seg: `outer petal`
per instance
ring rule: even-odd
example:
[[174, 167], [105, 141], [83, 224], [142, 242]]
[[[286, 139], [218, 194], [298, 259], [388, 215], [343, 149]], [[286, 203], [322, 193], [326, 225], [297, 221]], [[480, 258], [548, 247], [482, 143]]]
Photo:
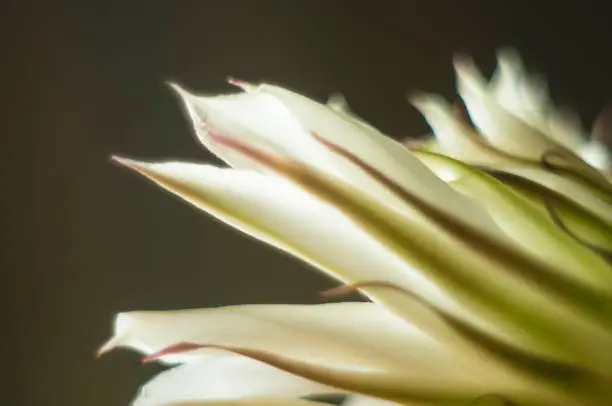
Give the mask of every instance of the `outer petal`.
[[[497, 234], [499, 230], [483, 208], [473, 201], [456, 193], [430, 171], [400, 143], [384, 135], [368, 124], [351, 117], [336, 112], [324, 105], [281, 87], [264, 84], [257, 87], [257, 92], [274, 95], [287, 106], [305, 128], [354, 154], [407, 189], [412, 191], [430, 203], [444, 210], [452, 211], [454, 215], [463, 219], [470, 224]], [[357, 182], [352, 182], [348, 182], [357, 187], [362, 186]]]
[[[316, 306], [277, 306], [271, 305], [174, 312], [145, 312], [129, 313], [120, 317], [114, 345], [132, 345], [139, 349], [156, 347], [159, 343], [198, 338], [204, 342], [225, 342], [231, 348], [233, 342], [246, 349], [273, 348], [281, 369], [294, 373], [284, 359], [289, 361], [297, 368], [295, 373], [345, 390], [368, 393], [372, 395], [405, 400], [418, 399], [436, 404], [436, 399], [453, 399], [459, 402], [483, 395], [488, 391], [537, 398], [554, 394], [536, 382], [522, 379], [492, 364], [490, 359], [468, 359], [467, 354], [450, 352], [447, 347], [412, 338], [412, 332], [405, 334], [400, 331], [410, 328], [400, 321], [380, 312], [355, 311], [359, 309], [376, 309], [373, 304], [356, 303]], [[174, 361], [189, 361], [187, 365], [163, 374], [145, 387], [135, 406], [154, 406], [158, 400], [201, 401], [237, 396], [286, 395], [339, 392], [281, 372], [257, 363], [250, 364], [242, 358], [224, 357], [205, 349], [186, 353], [181, 359], [175, 356]], [[205, 387], [197, 387], [201, 379], [206, 379]], [[228, 388], [219, 386], [225, 380]]]
[[[436, 304], [480, 323], [480, 312], [468, 313], [467, 308], [487, 309], [494, 305], [506, 317], [510, 316], [505, 301], [514, 303], [516, 294], [522, 295], [523, 307], [514, 309], [511, 323], [527, 322], [525, 311], [536, 306], [540, 312], [528, 316], [530, 323], [544, 323], [548, 317], [547, 328], [558, 329], [561, 309], [535, 292], [524, 289], [522, 282], [509, 278], [494, 267], [457, 246], [455, 242], [437, 233], [425, 235], [414, 224], [401, 231], [411, 233], [411, 242], [405, 242], [397, 232], [379, 234], [371, 225], [359, 224], [401, 251], [410, 262], [422, 268], [423, 274], [436, 278], [449, 296], [444, 295], [431, 283], [410, 272], [410, 268], [337, 212], [309, 197], [304, 193], [297, 194], [285, 193], [292, 188], [284, 189], [284, 183], [257, 174], [253, 176], [235, 175], [244, 172], [184, 164], [163, 164], [151, 165], [127, 162], [127, 164], [191, 202], [226, 219], [231, 223], [256, 236], [294, 253], [341, 279], [350, 282], [373, 280], [383, 280], [416, 292]], [[415, 311], [413, 303], [400, 293], [373, 288], [366, 290], [371, 297], [430, 333], [432, 327], [431, 319]], [[402, 219], [394, 217], [388, 209], [375, 208], [383, 215], [393, 216], [387, 220], [401, 228]], [[449, 252], [442, 252], [430, 245], [435, 238], [435, 243], [453, 250]], [[539, 305], [526, 306], [528, 299]], [[555, 316], [543, 316], [546, 309]], [[460, 308], [450, 297], [463, 303]], [[360, 196], [352, 196], [351, 201], [359, 200]], [[482, 297], [484, 291], [496, 291], [495, 295], [486, 292]], [[295, 211], [298, 206], [308, 210]], [[376, 207], [375, 203], [368, 203], [368, 207]], [[441, 259], [449, 265], [439, 265]], [[466, 278], [465, 272], [474, 274]], [[551, 336], [546, 339], [548, 347]], [[437, 338], [440, 331], [434, 330]], [[271, 201], [282, 204], [271, 205]], [[354, 208], [343, 207], [344, 211]]]
[[245, 357], [230, 355], [221, 355], [204, 360], [179, 366], [159, 374], [142, 387], [137, 397], [133, 402], [133, 406], [156, 406], [184, 402], [205, 402], [224, 400], [234, 400], [251, 397], [271, 396], [288, 397], [298, 397], [316, 394], [326, 394], [339, 391], [277, 369], [261, 362]]
[[[565, 377], [570, 380], [563, 379], [561, 391], [553, 391], [535, 382], [524, 382], [525, 385], [513, 385], [510, 378], [503, 381], [501, 387], [490, 382], [483, 382], [480, 374], [475, 381], [465, 374], [454, 377], [458, 380], [450, 384], [435, 378], [428, 382], [419, 382], [407, 376], [372, 371], [320, 366], [312, 363], [289, 358], [269, 351], [260, 351], [237, 347], [217, 346], [268, 363], [286, 371], [353, 392], [406, 404], [416, 401], [428, 405], [462, 405], [478, 399], [487, 398], [492, 394], [498, 399], [508, 400], [514, 404], [528, 406], [546, 406], [554, 404], [573, 405], [600, 404], [599, 400], [609, 398], [606, 388], [599, 387], [591, 382], [585, 383], [584, 377]], [[590, 389], [596, 389], [595, 393]]]
[[[609, 326], [609, 300], [605, 301], [591, 290], [574, 284], [564, 278], [558, 277], [550, 265], [535, 259], [505, 240], [497, 239], [474, 230], [445, 213], [435, 209], [341, 148], [325, 141], [330, 148], [351, 161], [392, 190], [418, 212], [431, 221], [431, 226], [422, 225], [401, 216], [373, 199], [361, 194], [350, 185], [329, 178], [316, 169], [263, 151], [227, 137], [215, 136], [216, 141], [235, 149], [269, 168], [273, 172], [308, 191], [322, 200], [341, 208], [351, 220], [385, 243], [390, 249], [407, 262], [416, 266], [428, 277], [433, 279], [450, 295], [473, 313], [462, 314], [467, 320], [485, 315], [494, 318], [494, 326], [519, 333], [546, 352], [555, 347], [557, 351], [563, 348], [556, 356], [593, 357], [584, 353], [591, 352], [591, 348], [585, 348], [582, 330], [592, 330], [591, 320]], [[559, 334], [565, 334], [570, 322], [575, 324], [571, 329], [575, 336], [559, 339]], [[526, 289], [525, 282], [532, 283], [536, 289]], [[583, 321], [579, 314], [588, 315], [589, 322]], [[421, 296], [410, 287], [402, 287]], [[525, 368], [532, 368], [520, 361]]]
[[[304, 163], [308, 162], [314, 164], [329, 175], [336, 176], [361, 186], [363, 190], [376, 195], [398, 207], [403, 207], [400, 201], [383, 187], [347, 163], [331, 154], [314, 139], [308, 130], [303, 127], [286, 106], [273, 95], [260, 92], [250, 92], [214, 97], [197, 97], [174, 85], [174, 87], [182, 98], [194, 124], [194, 128], [199, 139], [207, 148], [231, 165], [238, 168], [262, 170], [261, 166], [211, 141], [208, 132], [210, 128], [221, 134], [229, 134], [245, 143], [272, 150], [276, 153]], [[205, 120], [206, 126], [201, 125]]]
[[[495, 235], [499, 238], [506, 237], [478, 203], [456, 192], [431, 172], [402, 145], [386, 137], [368, 125], [335, 112], [328, 107], [286, 90], [263, 84], [258, 90], [239, 95], [211, 98], [197, 98], [179, 89], [196, 123], [200, 123], [204, 116], [215, 134], [228, 135], [239, 142], [285, 157], [305, 165], [314, 166], [327, 176], [352, 185], [362, 193], [375, 198], [384, 204], [389, 205], [416, 221], [427, 222], [424, 218], [416, 213], [385, 186], [348, 161], [325, 150], [312, 133], [355, 152], [362, 158], [431, 204], [460, 218], [470, 225]], [[195, 126], [202, 141], [222, 150], [227, 150], [242, 162], [249, 160], [213, 141], [208, 132]], [[262, 164], [253, 162], [252, 168], [263, 169]]]
[[[453, 305], [437, 287], [390, 252], [382, 245], [345, 217], [340, 211], [321, 202], [309, 194], [281, 180], [248, 171], [225, 169], [204, 165], [181, 163], [151, 164], [122, 160], [122, 163], [139, 172], [201, 209], [253, 236], [290, 253], [315, 266], [334, 277], [346, 282], [358, 282], [366, 280], [384, 280], [401, 285], [417, 287], [422, 293], [437, 302], [449, 306]], [[385, 294], [384, 298], [374, 292], [372, 297], [377, 300], [385, 300], [384, 304], [395, 309], [402, 309], [406, 300], [399, 295]]]
[[[116, 347], [130, 347], [148, 355], [180, 342], [206, 343], [242, 346], [258, 349], [272, 349], [286, 355], [314, 362], [339, 366], [359, 366], [363, 368], [397, 370], [437, 371], [440, 362], [446, 365], [446, 353], [441, 346], [407, 323], [374, 304], [356, 302], [318, 305], [252, 305], [178, 311], [121, 313], [116, 319], [114, 337], [102, 348], [103, 352]], [[161, 360], [167, 362], [193, 362], [207, 356], [212, 350], [205, 350], [163, 356]]]
[[[450, 346], [444, 346], [414, 334], [410, 327], [372, 304], [362, 303], [339, 304], [314, 306], [278, 305], [239, 306], [216, 309], [169, 312], [136, 312], [120, 315], [117, 321], [116, 335], [105, 348], [128, 345], [146, 352], [173, 343], [194, 340], [204, 343], [221, 342], [229, 346], [263, 351], [267, 348], [273, 348], [276, 354], [315, 366], [313, 378], [348, 391], [354, 390], [350, 382], [371, 381], [371, 389], [378, 393], [386, 393], [385, 386], [409, 398], [422, 399], [452, 398], [463, 399], [483, 395], [483, 391], [492, 390], [501, 393], [518, 393], [527, 391], [537, 397], [549, 392], [534, 381], [525, 380], [501, 368], [488, 358], [471, 358], [471, 352], [454, 352]], [[146, 387], [141, 397], [144, 401], [157, 400], [161, 397], [192, 398], [204, 395], [208, 399], [236, 394], [248, 396], [268, 393], [276, 395], [307, 393], [329, 393], [335, 391], [290, 376], [278, 375], [277, 388], [263, 385], [258, 379], [270, 378], [279, 372], [259, 364], [250, 364], [242, 358], [223, 360], [213, 350], [205, 349], [164, 357], [164, 361], [186, 361], [196, 369], [185, 366], [162, 375]], [[231, 369], [247, 365], [243, 373], [234, 373], [228, 385], [237, 385], [235, 389], [213, 388], [208, 396], [208, 387], [198, 389], [189, 377], [197, 378], [192, 371], [216, 371], [221, 381]], [[315, 370], [330, 371], [329, 380]], [[183, 381], [185, 386], [171, 387], [175, 381]]]

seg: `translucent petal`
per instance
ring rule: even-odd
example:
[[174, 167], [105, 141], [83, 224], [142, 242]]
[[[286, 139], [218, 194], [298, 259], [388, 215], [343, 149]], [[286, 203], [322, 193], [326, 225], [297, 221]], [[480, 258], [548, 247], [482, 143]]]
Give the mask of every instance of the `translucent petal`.
[[489, 91], [487, 83], [473, 62], [466, 58], [457, 58], [455, 65], [458, 83], [458, 92], [465, 103], [471, 118], [482, 134], [486, 138], [495, 146], [509, 153], [525, 158], [538, 159], [545, 152], [555, 146], [554, 142], [550, 140], [541, 132], [527, 124], [500, 105]]
[[[488, 360], [471, 357], [470, 353], [458, 353], [414, 331], [410, 326], [372, 304], [364, 303], [343, 303], [316, 306], [296, 305], [257, 305], [165, 312], [132, 312], [119, 315], [116, 322], [115, 335], [105, 347], [104, 352], [116, 347], [129, 346], [148, 354], [178, 342], [216, 343], [258, 351], [273, 348], [275, 353], [308, 364], [321, 371], [331, 368], [342, 375], [347, 373], [350, 380], [372, 377], [381, 384], [403, 382], [413, 388], [417, 396], [431, 397], [446, 396], [442, 392], [479, 394], [481, 384], [486, 380], [488, 385], [502, 390], [518, 390], [524, 382]], [[244, 366], [242, 358], [217, 361], [220, 353], [206, 349], [162, 356], [161, 360], [168, 362], [186, 362], [201, 371], [211, 371], [219, 375], [216, 379], [223, 380], [225, 370], [221, 367], [228, 366], [227, 374], [237, 377], [235, 393], [255, 394], [275, 386], [265, 386], [260, 380], [278, 373], [275, 369], [266, 370], [260, 363], [251, 364], [242, 372], [232, 375], [230, 369]], [[161, 375], [141, 397], [146, 400], [163, 396], [194, 396], [208, 389], [194, 387], [186, 378], [201, 379], [203, 373], [192, 374], [193, 369], [184, 366]], [[279, 383], [273, 394], [308, 392], [329, 393], [329, 389], [279, 374], [279, 380], [270, 380], [271, 384]], [[210, 397], [231, 396], [231, 378], [226, 386], [212, 390]], [[188, 386], [166, 387], [177, 379], [183, 381]], [[347, 391], [352, 388], [323, 381], [318, 381]], [[256, 380], [249, 379], [261, 373]], [[441, 395], [435, 394], [441, 388]], [[212, 365], [207, 362], [219, 362]]]
[[[272, 348], [282, 354], [322, 364], [402, 371], [406, 369], [423, 373], [437, 371], [441, 363], [445, 365], [452, 356], [439, 344], [407, 323], [374, 304], [357, 302], [319, 305], [248, 305], [176, 311], [147, 311], [123, 313], [118, 315], [115, 322], [114, 335], [103, 348], [103, 352], [119, 347], [131, 347], [148, 356], [176, 343], [189, 342], [200, 344], [219, 344], [243, 346], [262, 349]], [[165, 362], [192, 362], [208, 357], [210, 350], [165, 355], [159, 359]]]
[[474, 164], [492, 166], [512, 162], [498, 154], [494, 154], [482, 144], [488, 142], [484, 139], [480, 140], [480, 136], [475, 133], [474, 129], [461, 122], [453, 115], [451, 107], [449, 103], [439, 96], [427, 94], [415, 94], [411, 99], [412, 104], [421, 112], [434, 132], [434, 136], [436, 140], [436, 152], [461, 160], [468, 161]]
[[434, 154], [420, 154], [419, 157], [430, 164], [430, 168], [444, 172], [455, 171], [458, 177], [453, 183], [454, 187], [483, 202], [492, 216], [507, 234], [524, 248], [547, 262], [555, 265], [555, 269], [577, 280], [588, 284], [595, 289], [612, 292], [612, 269], [606, 261], [594, 252], [580, 244], [556, 226], [544, 215], [529, 203], [502, 184], [489, 176], [459, 162]]
[[[303, 377], [348, 391], [404, 404], [415, 402], [432, 406], [441, 404], [448, 405], [469, 403], [477, 399], [486, 397], [492, 393], [517, 405], [546, 405], [551, 404], [584, 405], [591, 395], [575, 397], [566, 387], [559, 394], [533, 382], [515, 382], [511, 379], [506, 379], [498, 383], [487, 382], [484, 386], [482, 381], [474, 380], [467, 374], [459, 374], [452, 383], [442, 379], [416, 380], [412, 377], [367, 370], [344, 369], [317, 365], [306, 361], [301, 361], [267, 351], [233, 347], [223, 347], [230, 351], [250, 357]], [[481, 375], [480, 378], [491, 379], [490, 375]], [[597, 394], [592, 395], [597, 399]]]
[[[573, 306], [567, 307], [540, 289], [540, 285], [559, 298], [567, 299], [593, 317], [605, 317], [605, 323], [610, 322], [605, 308], [599, 310], [592, 302], [592, 291], [582, 288], [556, 276], [547, 265], [529, 256], [504, 240], [490, 239], [430, 206], [404, 190], [400, 196], [435, 224], [435, 228], [425, 227], [398, 215], [375, 200], [362, 195], [349, 185], [334, 181], [315, 169], [267, 153], [226, 137], [217, 137], [217, 141], [232, 147], [266, 166], [276, 173], [329, 203], [342, 208], [344, 213], [353, 221], [379, 240], [408, 263], [418, 267], [428, 278], [432, 278], [448, 295], [461, 303], [464, 310], [471, 309], [461, 316], [474, 321], [474, 316], [492, 318], [495, 328], [509, 328], [531, 342], [530, 346], [537, 342], [540, 350], [556, 348], [557, 355], [582, 357], [585, 349], [581, 334], [580, 319]], [[572, 328], [576, 336], [559, 339], [559, 335], [566, 332], [570, 321], [574, 324]], [[403, 285], [403, 288], [416, 293], [412, 287]], [[441, 232], [442, 227], [448, 234]]]
[[[392, 253], [379, 242], [350, 221], [338, 210], [324, 203], [302, 190], [281, 180], [248, 171], [218, 168], [213, 166], [173, 162], [153, 164], [123, 160], [123, 164], [141, 173], [185, 200], [246, 233], [291, 253], [334, 277], [346, 282], [383, 279], [398, 284], [417, 288], [426, 296], [438, 303], [453, 306], [452, 302], [431, 282]], [[405, 304], [403, 298], [388, 292], [383, 295], [372, 292], [371, 297], [396, 310], [401, 310]]]
[[[211, 97], [197, 97], [175, 85], [174, 87], [182, 98], [192, 119], [197, 136], [207, 148], [234, 167], [258, 170], [262, 170], [261, 166], [227, 149], [213, 143], [209, 135], [209, 130], [222, 134], [230, 134], [237, 139], [252, 145], [267, 149], [299, 161], [314, 164], [328, 174], [340, 177], [360, 186], [366, 192], [377, 196], [398, 207], [403, 207], [398, 199], [370, 178], [342, 160], [332, 155], [314, 140], [308, 129], [304, 128], [288, 108], [273, 95], [262, 92], [248, 92], [230, 95]], [[355, 133], [360, 132], [359, 128], [354, 128]]]
[[181, 365], [160, 373], [142, 387], [132, 406], [154, 406], [182, 402], [211, 401], [239, 399], [249, 397], [273, 396], [296, 397], [339, 392], [336, 390], [277, 369], [268, 365], [246, 357], [225, 354], [217, 356], [213, 356], [207, 359]]
[[[473, 201], [456, 193], [432, 173], [400, 143], [393, 140], [366, 124], [339, 114], [326, 106], [283, 88], [264, 84], [259, 86], [258, 92], [272, 94], [284, 103], [298, 119], [305, 128], [323, 138], [349, 151], [406, 188], [421, 196], [431, 204], [452, 212], [474, 226], [495, 233], [499, 232], [493, 221], [489, 218], [485, 210]], [[360, 182], [350, 182], [357, 187], [361, 187]]]

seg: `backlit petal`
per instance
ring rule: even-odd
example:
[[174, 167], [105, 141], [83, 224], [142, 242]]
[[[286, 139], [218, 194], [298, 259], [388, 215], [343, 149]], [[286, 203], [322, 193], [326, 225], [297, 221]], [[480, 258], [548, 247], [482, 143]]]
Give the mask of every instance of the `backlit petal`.
[[183, 402], [234, 400], [250, 397], [274, 396], [295, 397], [338, 392], [339, 391], [277, 369], [268, 365], [246, 357], [224, 354], [199, 361], [178, 366], [159, 374], [143, 386], [132, 406], [155, 406]]
[[[425, 295], [448, 306], [453, 305], [434, 284], [390, 252], [378, 241], [349, 220], [340, 211], [324, 203], [302, 190], [284, 181], [253, 172], [221, 168], [205, 165], [171, 162], [152, 164], [121, 159], [123, 164], [141, 173], [175, 194], [220, 219], [255, 237], [291, 253], [334, 277], [346, 282], [382, 279], [406, 286], [417, 288]], [[403, 298], [394, 298], [392, 293], [381, 295], [373, 293], [371, 298], [384, 301], [385, 305], [395, 309], [401, 309], [405, 306]]]

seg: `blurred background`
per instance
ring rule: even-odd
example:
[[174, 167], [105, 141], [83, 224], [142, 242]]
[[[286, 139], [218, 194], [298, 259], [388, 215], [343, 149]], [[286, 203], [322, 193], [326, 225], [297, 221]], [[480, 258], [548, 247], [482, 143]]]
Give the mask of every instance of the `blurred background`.
[[451, 61], [454, 51], [472, 54], [487, 73], [494, 67], [495, 50], [506, 45], [518, 48], [530, 69], [547, 75], [555, 100], [577, 109], [588, 125], [612, 96], [612, 29], [610, 12], [595, 2], [475, 1], [204, 0], [194, 1], [34, 1], [2, 1], [0, 19], [3, 81], [0, 164], [3, 243], [1, 261], [2, 365], [7, 377], [1, 382], [0, 404], [8, 406], [90, 406], [127, 405], [140, 384], [160, 368], [154, 365], [140, 366], [136, 354], [118, 351], [95, 361], [93, 352], [109, 335], [113, 315], [120, 311], [140, 309], [175, 309], [245, 303], [316, 303], [318, 291], [334, 283], [298, 262], [252, 240], [202, 214], [131, 173], [108, 163], [112, 153], [150, 159], [215, 160], [198, 146], [175, 96], [163, 84], [172, 79], [194, 90], [211, 93], [234, 91], [224, 82], [227, 75], [253, 81], [264, 80], [287, 86], [321, 100], [340, 90], [358, 114], [396, 138], [422, 134], [428, 129], [417, 112], [406, 103], [406, 93], [416, 89], [437, 92], [449, 97], [455, 92]]

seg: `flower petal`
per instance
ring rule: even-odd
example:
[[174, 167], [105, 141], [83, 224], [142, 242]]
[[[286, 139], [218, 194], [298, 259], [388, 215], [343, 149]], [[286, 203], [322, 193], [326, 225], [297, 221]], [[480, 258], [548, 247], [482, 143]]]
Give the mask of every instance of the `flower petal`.
[[199, 361], [181, 365], [161, 373], [143, 386], [132, 406], [153, 406], [183, 402], [233, 400], [250, 397], [298, 397], [319, 394], [337, 393], [338, 389], [333, 389], [288, 373], [252, 359], [240, 356], [222, 354]]
[[[288, 156], [297, 161], [315, 164], [323, 171], [331, 175], [340, 177], [363, 187], [363, 190], [378, 196], [401, 208], [401, 203], [383, 187], [344, 161], [330, 154], [315, 141], [308, 130], [303, 127], [286, 106], [273, 95], [261, 92], [249, 92], [213, 97], [199, 97], [191, 94], [176, 85], [172, 86], [182, 98], [188, 112], [192, 119], [197, 136], [206, 147], [229, 164], [237, 168], [262, 170], [261, 166], [212, 141], [209, 135], [210, 128], [219, 133], [232, 135], [243, 142], [263, 148], [284, 156]], [[204, 120], [206, 125], [201, 125]]]
[[495, 146], [514, 155], [525, 158], [537, 159], [548, 150], [556, 146], [556, 144], [539, 131], [525, 123], [516, 116], [501, 106], [489, 91], [487, 83], [471, 59], [462, 57], [455, 60], [455, 67], [458, 83], [458, 91], [469, 111], [470, 117], [485, 138]]
[[[594, 326], [584, 322], [572, 305], [578, 305], [592, 317], [606, 317], [607, 307], [599, 309], [593, 306], [591, 292], [564, 279], [555, 277], [548, 265], [525, 254], [514, 245], [502, 240], [491, 240], [425, 203], [405, 190], [401, 197], [435, 224], [428, 227], [401, 216], [378, 202], [361, 194], [349, 185], [330, 179], [313, 168], [265, 152], [227, 137], [215, 136], [217, 141], [238, 151], [266, 166], [272, 171], [331, 204], [341, 208], [350, 219], [381, 241], [405, 261], [418, 267], [428, 278], [432, 278], [451, 297], [462, 304], [458, 311], [471, 309], [460, 316], [476, 322], [475, 317], [491, 317], [492, 324], [481, 324], [480, 328], [503, 329], [515, 339], [522, 335], [522, 345], [539, 347], [539, 351], [555, 351], [556, 356], [584, 358], [593, 349], [588, 344], [585, 348], [582, 332], [586, 329], [590, 332]], [[572, 301], [566, 304], [545, 293], [562, 293], [562, 297]], [[420, 296], [411, 286], [399, 286]], [[571, 337], [567, 333], [569, 323], [573, 324]], [[539, 289], [543, 281], [548, 292]], [[396, 184], [392, 191], [398, 191]]]
[[[382, 279], [405, 286], [412, 286], [435, 301], [453, 307], [452, 303], [434, 284], [389, 251], [379, 242], [365, 233], [338, 210], [324, 203], [302, 190], [284, 181], [249, 171], [217, 168], [213, 166], [173, 162], [152, 164], [120, 159], [121, 163], [135, 170], [199, 208], [253, 236], [292, 254], [342, 281], [351, 282]], [[380, 295], [373, 291], [370, 297], [397, 311], [401, 311], [407, 306], [403, 297], [387, 293]], [[414, 323], [419, 324], [419, 320], [413, 319]]]
[[277, 397], [250, 397], [248, 398], [233, 400], [218, 400], [196, 401], [183, 401], [168, 403], [154, 403], [153, 406], [329, 406], [328, 403], [317, 402], [308, 400]]
[[[382, 368], [392, 370], [404, 370], [408, 364], [423, 370], [429, 368], [437, 371], [438, 362], [447, 362], [439, 344], [409, 324], [374, 304], [356, 302], [318, 305], [247, 305], [216, 308], [158, 312], [131, 312], [119, 314], [116, 318], [114, 336], [103, 348], [103, 352], [119, 347], [130, 347], [149, 355], [179, 342], [208, 343], [218, 343], [264, 349], [273, 348], [282, 354], [319, 363], [349, 366], [359, 365], [365, 368]], [[161, 356], [160, 360], [166, 362], [192, 362], [207, 357], [208, 352], [194, 351]]]
[[584, 404], [584, 400], [597, 397], [599, 393], [588, 393], [583, 397], [579, 391], [603, 388], [592, 387], [592, 382], [568, 382], [570, 386], [557, 392], [532, 381], [523, 382], [514, 380], [509, 377], [496, 383], [488, 382], [483, 385], [482, 378], [491, 379], [489, 375], [471, 376], [465, 373], [459, 373], [449, 382], [439, 377], [433, 377], [429, 380], [417, 379], [414, 376], [358, 369], [345, 369], [332, 366], [328, 367], [280, 355], [274, 352], [229, 346], [213, 346], [262, 361], [281, 369], [309, 379], [352, 392], [405, 404], [409, 402], [419, 402], [430, 405], [465, 403], [489, 395], [491, 391], [503, 399], [511, 399], [519, 404], [532, 405], [540, 405], [557, 404], [562, 400], [570, 405]]
[[[363, 396], [352, 395], [344, 403], [343, 401], [342, 406], [402, 406], [401, 404], [380, 399]], [[417, 403], [404, 403], [403, 406], [417, 406]]]
[[520, 57], [515, 50], [506, 49], [499, 52], [498, 57], [498, 67], [489, 85], [489, 91], [493, 93], [500, 105], [529, 125], [546, 135], [550, 139], [571, 150], [576, 151], [586, 141], [586, 134], [578, 117], [573, 113], [556, 109], [549, 97], [549, 93], [543, 80], [537, 79], [527, 73]]
[[[432, 173], [400, 143], [386, 136], [371, 126], [355, 118], [340, 114], [324, 105], [283, 88], [262, 83], [257, 89], [257, 93], [272, 94], [285, 104], [307, 130], [349, 151], [404, 187], [442, 210], [452, 211], [454, 215], [477, 227], [495, 233], [499, 232], [494, 222], [490, 219], [485, 210], [472, 200], [454, 192], [451, 188]], [[363, 190], [368, 190], [358, 182], [348, 180], [351, 184]], [[378, 199], [375, 193], [369, 193]], [[233, 137], [232, 133], [225, 133]]]
[[[225, 343], [220, 348], [244, 348], [255, 352], [274, 347], [275, 354], [304, 363], [316, 371], [333, 370], [332, 375], [339, 374], [340, 380], [317, 380], [323, 384], [351, 391], [350, 382], [373, 379], [372, 388], [382, 385], [382, 391], [369, 394], [381, 395], [388, 379], [396, 392], [395, 382], [406, 388], [406, 396], [428, 400], [456, 396], [462, 399], [480, 394], [481, 385], [502, 390], [517, 390], [525, 383], [489, 360], [471, 357], [471, 353], [457, 352], [417, 333], [407, 324], [372, 304], [364, 303], [343, 303], [316, 306], [296, 305], [267, 305], [233, 306], [224, 308], [165, 312], [135, 312], [118, 315], [114, 338], [105, 346], [105, 350], [127, 345], [149, 354], [168, 345], [187, 340], [206, 343]], [[170, 379], [185, 379], [183, 373], [191, 374], [193, 370], [186, 366], [161, 375], [151, 388], [146, 388], [141, 397], [147, 401], [161, 396], [188, 397], [201, 396], [198, 388], [185, 381], [186, 387], [167, 388]], [[216, 350], [206, 348], [201, 350], [173, 353], [162, 351], [161, 359], [165, 362], [183, 362], [221, 374], [218, 379], [224, 379], [224, 371], [216, 364], [206, 365], [220, 358]], [[274, 394], [309, 392], [328, 393], [333, 392], [324, 387], [297, 380], [290, 375], [282, 377]], [[240, 374], [234, 373], [240, 383], [236, 393], [255, 394], [268, 389], [250, 381], [251, 373], [262, 373], [269, 378], [276, 370], [265, 370], [261, 364], [255, 363], [246, 370], [243, 381]], [[239, 367], [245, 361], [230, 360], [219, 361], [221, 366]], [[209, 395], [218, 397], [232, 393], [230, 389], [218, 388]]]

